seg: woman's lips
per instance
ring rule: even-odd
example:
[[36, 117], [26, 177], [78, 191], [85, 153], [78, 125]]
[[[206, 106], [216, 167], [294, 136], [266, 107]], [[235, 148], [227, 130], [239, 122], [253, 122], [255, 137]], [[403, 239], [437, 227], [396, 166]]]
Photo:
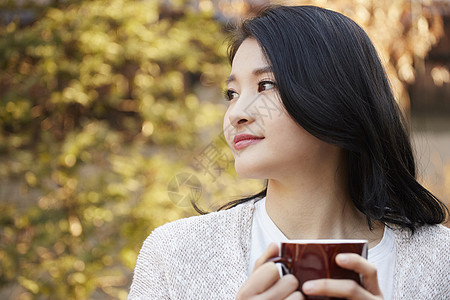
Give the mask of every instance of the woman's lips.
[[246, 134], [240, 134], [234, 137], [234, 146], [235, 150], [240, 150], [245, 148], [250, 145], [255, 144], [261, 141], [265, 137], [260, 137], [252, 135]]

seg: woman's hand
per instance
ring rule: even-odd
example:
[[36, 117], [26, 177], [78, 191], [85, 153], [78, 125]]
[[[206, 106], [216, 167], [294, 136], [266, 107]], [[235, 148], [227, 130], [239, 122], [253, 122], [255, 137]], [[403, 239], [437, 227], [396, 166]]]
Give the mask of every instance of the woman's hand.
[[278, 269], [273, 262], [265, 262], [270, 258], [278, 256], [279, 250], [276, 244], [272, 243], [263, 254], [255, 263], [254, 270], [249, 278], [240, 289], [235, 300], [252, 299], [258, 300], [269, 299], [273, 300], [277, 299], [298, 300], [304, 299], [301, 293], [297, 291], [298, 285], [298, 280], [292, 275], [287, 275], [280, 278]]
[[304, 294], [308, 295], [336, 297], [348, 299], [383, 299], [378, 283], [376, 267], [360, 256], [356, 254], [340, 254], [336, 256], [336, 263], [343, 268], [352, 270], [362, 275], [363, 279], [363, 287], [359, 285], [353, 280], [345, 280], [327, 279], [313, 280], [303, 283], [302, 290]]

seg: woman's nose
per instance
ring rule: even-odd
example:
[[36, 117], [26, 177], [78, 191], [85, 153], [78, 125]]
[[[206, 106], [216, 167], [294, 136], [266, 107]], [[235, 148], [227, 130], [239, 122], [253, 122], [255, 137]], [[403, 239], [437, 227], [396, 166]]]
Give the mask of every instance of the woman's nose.
[[231, 108], [230, 112], [229, 113], [229, 119], [230, 123], [233, 127], [237, 127], [241, 126], [245, 124], [249, 124], [255, 121], [255, 113], [253, 113], [252, 102], [253, 101], [246, 101], [242, 94], [241, 96]]

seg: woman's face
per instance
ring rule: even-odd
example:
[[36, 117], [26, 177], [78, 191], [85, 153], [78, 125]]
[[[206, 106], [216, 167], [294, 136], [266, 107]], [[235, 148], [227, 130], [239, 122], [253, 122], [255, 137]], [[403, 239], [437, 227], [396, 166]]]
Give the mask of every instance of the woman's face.
[[313, 174], [320, 172], [320, 168], [328, 168], [339, 159], [339, 148], [321, 141], [308, 133], [293, 120], [285, 110], [281, 102], [274, 76], [257, 41], [252, 38], [247, 38], [240, 46], [233, 60], [231, 73], [228, 80], [227, 97], [230, 101], [224, 120], [224, 134], [228, 144], [232, 150], [235, 160], [235, 167], [238, 174], [243, 177], [265, 179], [276, 179], [281, 180], [287, 176], [300, 175], [300, 172], [309, 172]]

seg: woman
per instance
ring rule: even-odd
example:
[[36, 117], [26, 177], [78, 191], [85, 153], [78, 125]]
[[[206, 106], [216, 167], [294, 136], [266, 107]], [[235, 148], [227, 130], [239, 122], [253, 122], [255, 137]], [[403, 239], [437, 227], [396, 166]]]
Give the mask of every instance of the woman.
[[[259, 194], [230, 204], [227, 209], [170, 223], [156, 229], [144, 243], [138, 259], [129, 299], [303, 299], [303, 294], [359, 299], [448, 299], [450, 295], [450, 230], [439, 224], [445, 221], [447, 210], [444, 205], [416, 181], [414, 159], [404, 123], [373, 45], [362, 29], [351, 20], [338, 13], [311, 6], [294, 7], [270, 7], [240, 26], [230, 44], [229, 58], [232, 65], [226, 96], [230, 103], [224, 119], [225, 136], [234, 153], [236, 170], [240, 176], [267, 179], [267, 188]], [[293, 239], [366, 239], [370, 242], [368, 261], [356, 255], [337, 256], [337, 264], [362, 274], [364, 282], [362, 287], [351, 281], [326, 279], [307, 282], [301, 288], [292, 274], [280, 278], [277, 267], [266, 260], [278, 254], [277, 242]]]

